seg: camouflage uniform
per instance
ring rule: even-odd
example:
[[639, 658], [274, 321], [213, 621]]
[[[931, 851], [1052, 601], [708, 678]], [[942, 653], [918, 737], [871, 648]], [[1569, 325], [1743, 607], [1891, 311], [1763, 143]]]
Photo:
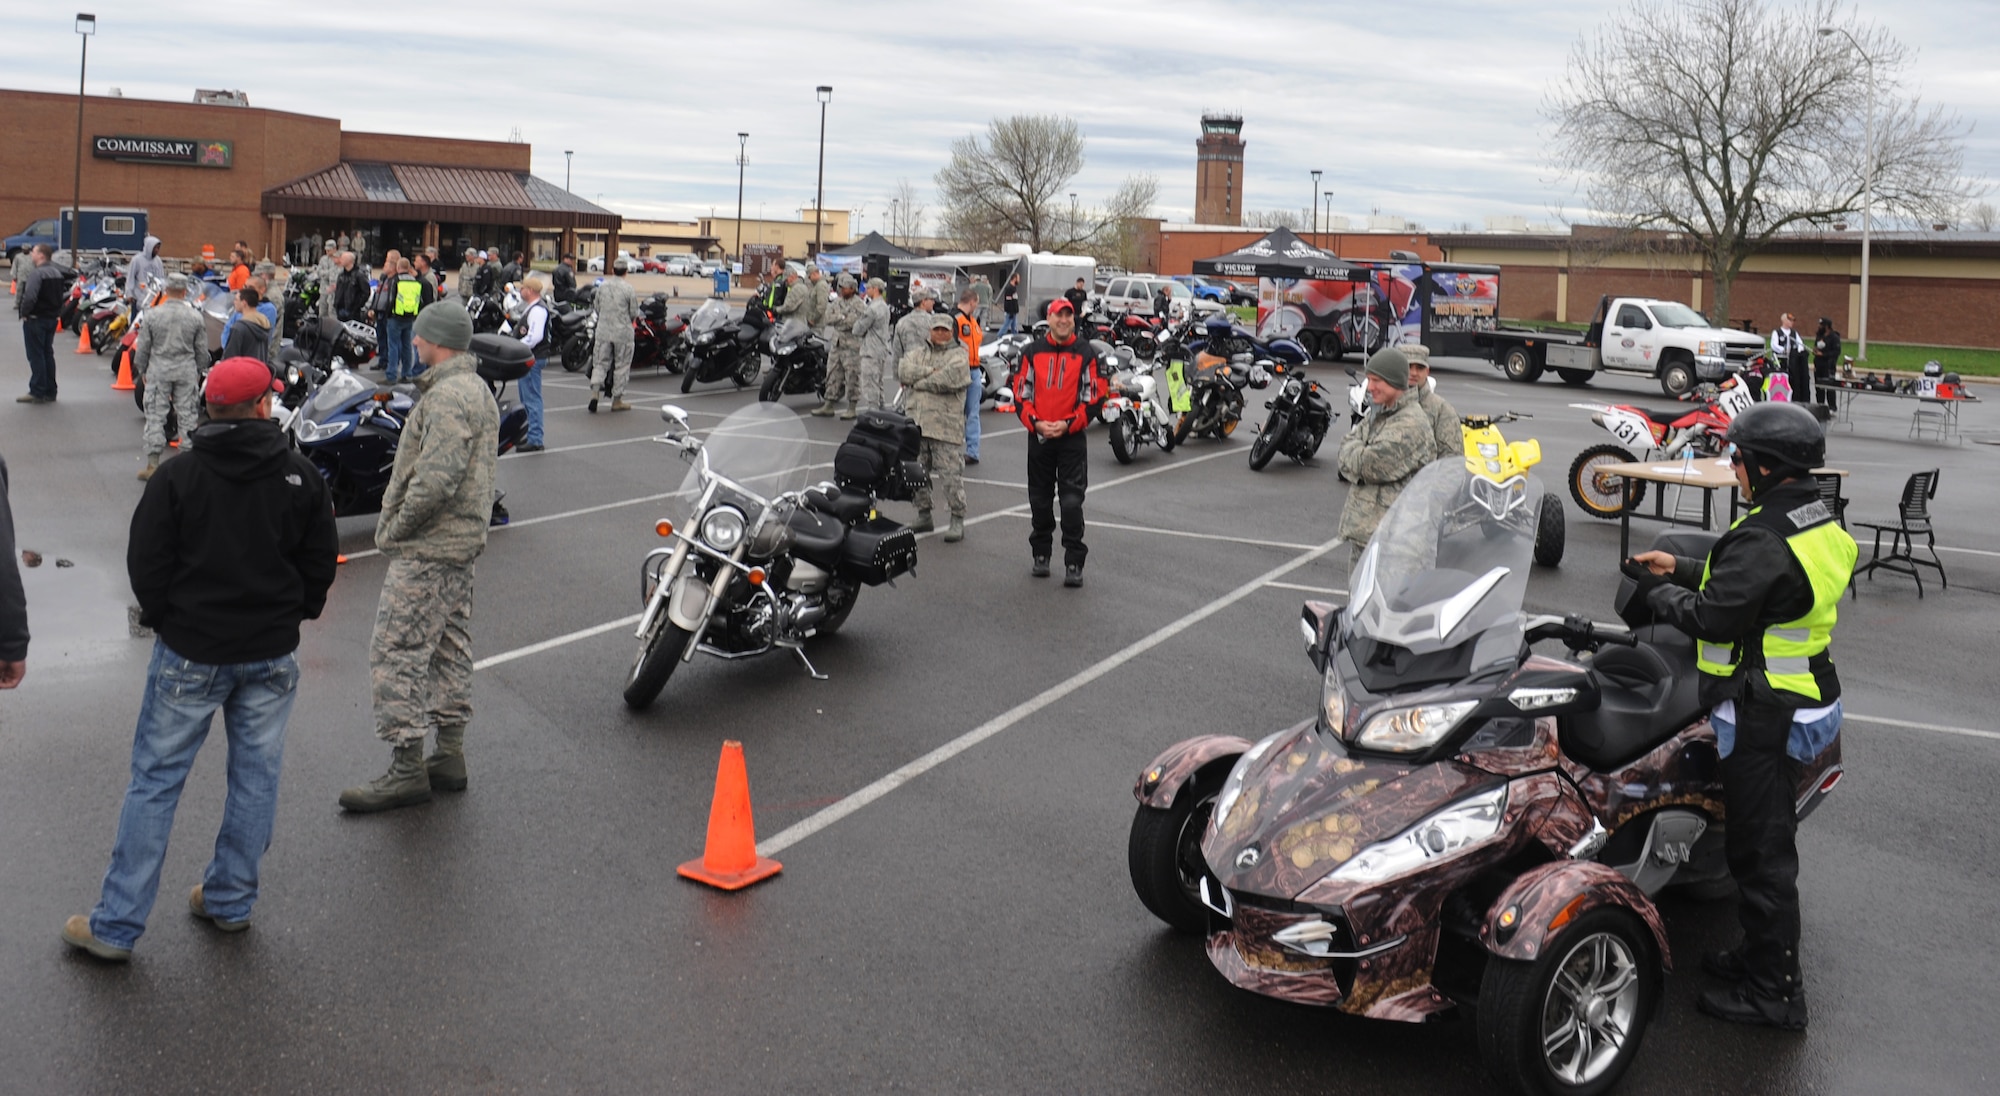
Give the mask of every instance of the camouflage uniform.
[[864, 303], [859, 296], [833, 298], [825, 308], [825, 322], [834, 334], [824, 401], [828, 406], [844, 402], [851, 408], [859, 398], [860, 338], [853, 330], [854, 322], [863, 315]]
[[629, 379], [634, 352], [633, 325], [638, 313], [638, 301], [636, 293], [625, 279], [614, 275], [597, 287], [593, 303], [597, 314], [595, 359], [590, 374], [591, 393], [603, 391], [605, 375], [609, 373], [612, 379], [611, 398], [615, 401], [623, 399]]
[[806, 322], [817, 332], [822, 328], [825, 322], [829, 303], [828, 286], [824, 278], [814, 279], [809, 277], [802, 285], [807, 301]]
[[883, 409], [888, 406], [893, 396], [893, 376], [896, 368], [890, 307], [880, 296], [865, 300], [860, 314], [853, 324], [853, 333], [858, 337], [860, 358], [858, 404], [861, 410]]
[[896, 378], [908, 389], [906, 409], [923, 434], [919, 460], [929, 473], [932, 485], [917, 492], [914, 501], [920, 511], [928, 515], [932, 508], [931, 486], [943, 494], [950, 514], [961, 518], [967, 509], [963, 481], [965, 429], [965, 393], [971, 382], [966, 348], [954, 340], [941, 347], [928, 343], [928, 325], [924, 330], [927, 342], [902, 358], [897, 365]]
[[1462, 458], [1464, 453], [1463, 433], [1459, 415], [1450, 403], [1426, 386], [1420, 387], [1413, 386], [1418, 392], [1420, 405], [1431, 422], [1435, 438], [1437, 459]]
[[811, 320], [811, 306], [807, 283], [803, 279], [785, 283], [785, 294], [784, 299], [775, 310], [776, 322], [781, 323], [790, 318], [797, 317], [810, 326]]
[[170, 408], [176, 416], [178, 436], [185, 441], [199, 423], [201, 373], [209, 363], [206, 322], [197, 311], [183, 299], [168, 297], [144, 314], [135, 343], [133, 366], [136, 374], [145, 378], [143, 448], [148, 461], [154, 461], [167, 449], [166, 420]]
[[1387, 407], [1372, 406], [1361, 421], [1350, 430], [1341, 444], [1338, 459], [1339, 476], [1351, 485], [1339, 521], [1338, 536], [1358, 547], [1364, 547], [1408, 480], [1435, 457], [1436, 436], [1414, 390], [1409, 390]]
[[317, 311], [324, 324], [336, 321], [333, 301], [335, 284], [340, 272], [335, 251], [324, 253], [312, 272], [317, 288]]
[[900, 363], [913, 351], [925, 346], [929, 341], [930, 318], [937, 313], [918, 308], [914, 308], [894, 324], [893, 351], [895, 359], [899, 364], [898, 371], [900, 375]]
[[369, 653], [377, 735], [398, 746], [423, 740], [429, 725], [461, 729], [470, 719], [473, 664], [469, 634], [475, 561], [485, 546], [494, 497], [498, 410], [469, 353], [460, 353], [418, 376], [420, 398], [405, 425], [378, 523], [375, 543], [389, 560]]

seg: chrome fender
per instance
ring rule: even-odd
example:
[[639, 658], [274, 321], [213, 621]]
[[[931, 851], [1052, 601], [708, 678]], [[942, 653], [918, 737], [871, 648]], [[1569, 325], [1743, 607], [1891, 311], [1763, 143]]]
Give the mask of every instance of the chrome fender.
[[1664, 970], [1673, 969], [1668, 939], [1657, 908], [1637, 886], [1613, 868], [1592, 860], [1566, 860], [1538, 866], [1517, 878], [1489, 908], [1480, 925], [1479, 938], [1490, 954], [1511, 960], [1532, 961], [1540, 957], [1548, 941], [1583, 913], [1607, 906], [1627, 909], [1636, 914], [1652, 933]]
[[1225, 771], [1254, 744], [1249, 740], [1231, 735], [1205, 735], [1185, 740], [1170, 747], [1157, 756], [1144, 768], [1135, 782], [1134, 794], [1141, 805], [1158, 809], [1170, 809], [1179, 791], [1212, 765]]

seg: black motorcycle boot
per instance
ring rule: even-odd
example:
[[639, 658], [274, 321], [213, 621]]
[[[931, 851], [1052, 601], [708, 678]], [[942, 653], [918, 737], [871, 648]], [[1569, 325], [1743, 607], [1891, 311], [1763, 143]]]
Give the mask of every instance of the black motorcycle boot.
[[1083, 586], [1083, 569], [1081, 565], [1066, 565], [1063, 585], [1071, 589]]
[[1032, 559], [1031, 575], [1038, 578], [1049, 577], [1051, 572], [1050, 567], [1050, 557], [1044, 556], [1037, 556]]
[[436, 747], [426, 761], [426, 767], [429, 785], [433, 791], [463, 791], [469, 786], [464, 752], [465, 725], [440, 725], [437, 732]]
[[385, 774], [366, 784], [347, 789], [340, 794], [339, 803], [342, 808], [355, 813], [370, 813], [430, 802], [432, 796], [428, 773], [424, 762], [423, 741], [415, 740], [395, 747], [391, 765]]
[[1712, 1017], [1732, 1023], [1772, 1027], [1790, 1031], [1803, 1031], [1807, 1028], [1808, 1012], [1803, 988], [1796, 989], [1788, 996], [1768, 994], [1747, 981], [1729, 988], [1706, 991], [1697, 999], [1698, 1010]]
[[1750, 972], [1742, 957], [1740, 947], [1704, 953], [1701, 958], [1702, 969], [1709, 975], [1735, 983], [1743, 981], [1749, 977]]
[[587, 413], [594, 414], [598, 412], [599, 399], [597, 395], [593, 395], [588, 402], [587, 407]]

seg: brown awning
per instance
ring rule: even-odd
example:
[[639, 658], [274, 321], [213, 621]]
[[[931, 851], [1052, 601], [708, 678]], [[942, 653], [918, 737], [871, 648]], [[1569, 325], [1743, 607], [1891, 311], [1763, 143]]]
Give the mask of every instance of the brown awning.
[[427, 165], [344, 162], [263, 192], [261, 210], [267, 214], [514, 225], [543, 228], [613, 231], [622, 225], [622, 217], [526, 173]]

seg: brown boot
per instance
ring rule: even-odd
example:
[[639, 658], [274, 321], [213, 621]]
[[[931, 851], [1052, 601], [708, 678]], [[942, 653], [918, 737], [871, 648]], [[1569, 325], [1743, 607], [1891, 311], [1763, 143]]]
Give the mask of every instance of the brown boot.
[[142, 482], [149, 481], [158, 469], [160, 463], [157, 457], [149, 457], [147, 463], [143, 469], [137, 473], [136, 479]]
[[610, 406], [610, 411], [615, 412], [629, 411], [633, 409], [633, 405], [629, 403], [622, 398], [615, 398]]

